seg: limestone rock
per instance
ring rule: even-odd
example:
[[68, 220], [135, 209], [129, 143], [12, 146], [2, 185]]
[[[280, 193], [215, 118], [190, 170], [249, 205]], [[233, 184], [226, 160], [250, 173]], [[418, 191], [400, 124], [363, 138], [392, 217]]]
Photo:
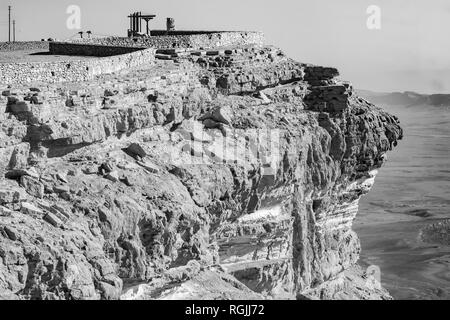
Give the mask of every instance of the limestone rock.
[[23, 214], [36, 215], [43, 215], [43, 211], [38, 208], [32, 204], [31, 203], [23, 202], [21, 205], [21, 212], [25, 213]]
[[160, 168], [156, 165], [150, 161], [146, 160], [148, 161], [138, 161], [137, 163], [148, 171], [152, 173], [158, 173], [160, 170]]
[[124, 150], [126, 153], [133, 157], [136, 157], [143, 158], [147, 155], [145, 151], [140, 145], [136, 143], [132, 143], [125, 149]]
[[29, 168], [27, 169], [14, 169], [10, 170], [5, 174], [5, 178], [10, 179], [18, 179], [24, 176], [28, 176], [37, 179], [39, 179], [39, 175], [35, 168]]
[[119, 181], [119, 175], [117, 171], [115, 170], [114, 170], [110, 172], [105, 175], [105, 178], [113, 182], [115, 182]]
[[[208, 43], [238, 41], [240, 45], [223, 48], [188, 45], [182, 41], [157, 54], [178, 62], [158, 60], [115, 73], [100, 75], [88, 81], [18, 85], [2, 95], [3, 107], [0, 120], [0, 298], [41, 299], [173, 299], [389, 299], [388, 293], [357, 267], [361, 247], [352, 226], [360, 197], [369, 192], [378, 169], [383, 165], [386, 153], [394, 148], [403, 135], [398, 119], [356, 95], [351, 85], [337, 78], [338, 70], [296, 62], [276, 47], [241, 43], [250, 36], [230, 33], [219, 39], [212, 35]], [[38, 86], [40, 91], [30, 91], [30, 86]], [[423, 237], [431, 241], [429, 234], [425, 229]]]
[[28, 159], [30, 150], [30, 145], [27, 143], [22, 143], [15, 146], [8, 165], [9, 169], [21, 169], [27, 167], [28, 163]]
[[241, 284], [236, 279], [229, 275], [219, 271], [213, 270], [204, 270], [193, 276], [182, 279], [178, 281], [159, 283], [155, 281], [149, 284], [140, 285], [127, 290], [121, 297], [122, 300], [170, 300], [174, 299], [189, 300], [263, 300], [263, 296], [252, 291]]
[[66, 183], [68, 183], [67, 176], [67, 174], [62, 172], [57, 172], [56, 175], [57, 179], [58, 179], [63, 182]]
[[15, 190], [7, 189], [0, 188], [0, 205], [8, 204], [10, 203], [14, 203], [18, 202], [20, 198], [20, 194], [19, 192]]
[[28, 194], [37, 198], [43, 198], [44, 194], [44, 186], [41, 182], [34, 178], [27, 175], [23, 175], [20, 180], [21, 185], [23, 186]]
[[62, 221], [57, 217], [53, 214], [49, 212], [47, 212], [43, 219], [47, 221], [55, 227], [58, 227], [62, 225]]
[[209, 113], [199, 119], [206, 121], [211, 120], [217, 123], [223, 123], [221, 124], [231, 125], [232, 121], [232, 111], [230, 107], [228, 106], [218, 106], [213, 108], [213, 110], [209, 112]]

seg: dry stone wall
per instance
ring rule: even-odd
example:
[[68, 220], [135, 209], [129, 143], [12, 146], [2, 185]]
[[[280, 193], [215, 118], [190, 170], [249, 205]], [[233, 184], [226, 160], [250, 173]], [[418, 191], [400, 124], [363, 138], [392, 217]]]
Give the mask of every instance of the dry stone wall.
[[105, 38], [76, 40], [72, 42], [78, 43], [104, 45], [111, 46], [134, 47], [175, 48], [190, 48], [194, 49], [232, 46], [253, 45], [263, 45], [265, 42], [263, 32], [207, 32], [199, 34], [192, 32], [192, 34], [172, 33], [163, 36], [161, 31], [153, 31], [158, 32], [156, 36], [145, 38], [109, 37]]
[[72, 61], [44, 62], [3, 63], [0, 63], [0, 84], [8, 85], [8, 84], [36, 82], [47, 82], [52, 83], [70, 81], [83, 81], [92, 79], [98, 75], [111, 73], [141, 65], [147, 63], [153, 63], [155, 54], [154, 49], [147, 49], [126, 54], [95, 59]]
[[0, 52], [3, 51], [9, 51], [28, 50], [48, 50], [49, 46], [49, 42], [45, 41], [23, 41], [19, 42], [0, 42]]

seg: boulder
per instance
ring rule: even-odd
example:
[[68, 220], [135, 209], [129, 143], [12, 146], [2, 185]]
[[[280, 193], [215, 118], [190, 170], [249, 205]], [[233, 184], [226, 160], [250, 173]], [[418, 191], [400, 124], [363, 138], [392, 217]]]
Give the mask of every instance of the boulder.
[[43, 99], [42, 97], [37, 95], [32, 95], [34, 96], [30, 97], [30, 103], [33, 104], [37, 105], [42, 104], [43, 104]]
[[104, 92], [104, 96], [107, 97], [109, 97], [114, 96], [118, 94], [118, 91], [116, 90], [110, 89], [106, 89]]
[[259, 94], [259, 98], [262, 99], [264, 104], [268, 104], [272, 102], [271, 101], [264, 92], [260, 91]]
[[23, 175], [20, 179], [20, 183], [24, 188], [28, 194], [37, 198], [43, 198], [44, 194], [44, 185], [38, 180], [32, 177], [25, 175]]
[[108, 162], [103, 162], [105, 163], [102, 163], [100, 167], [100, 171], [104, 174], [104, 173], [108, 173], [114, 170], [114, 165], [113, 167], [112, 163]]
[[25, 168], [28, 164], [28, 159], [30, 150], [30, 146], [29, 143], [21, 143], [17, 145], [16, 145], [11, 156], [8, 166], [9, 169], [20, 169]]
[[158, 91], [154, 91], [147, 96], [148, 102], [152, 102], [153, 103], [157, 101], [158, 99]]
[[208, 119], [210, 118], [203, 120], [203, 124], [206, 128], [210, 129], [219, 128], [221, 124], [221, 123], [218, 122], [212, 119]]
[[10, 189], [0, 188], [0, 205], [2, 205], [12, 203], [16, 203], [18, 202], [20, 198], [20, 194], [18, 191]]
[[53, 192], [57, 194], [59, 194], [70, 193], [70, 189], [68, 185], [57, 185], [53, 186]]
[[63, 172], [65, 173], [61, 172], [58, 172], [56, 175], [57, 179], [65, 183], [68, 183], [67, 177], [67, 173]]
[[87, 175], [97, 174], [98, 172], [98, 167], [92, 164], [93, 165], [87, 165], [82, 168], [82, 172]]
[[54, 226], [54, 227], [58, 227], [62, 225], [63, 223], [60, 219], [53, 214], [49, 212], [48, 211], [44, 217], [44, 220], [48, 222]]
[[33, 215], [37, 215], [41, 216], [45, 213], [40, 209], [36, 207], [36, 206], [32, 204], [27, 202], [23, 202], [21, 205], [21, 207], [20, 211], [25, 214]]
[[126, 153], [132, 157], [135, 158], [143, 158], [147, 156], [147, 154], [143, 148], [137, 143], [131, 143], [127, 148], [123, 149], [125, 153]]
[[160, 167], [156, 165], [150, 161], [146, 160], [148, 161], [138, 161], [137, 163], [148, 171], [152, 173], [158, 173], [160, 171]]
[[119, 181], [119, 175], [117, 171], [115, 170], [114, 170], [110, 172], [105, 175], [105, 178], [113, 182], [115, 182]]
[[204, 116], [199, 119], [202, 120], [210, 119], [216, 122], [222, 123], [227, 125], [231, 125], [232, 121], [232, 112], [231, 107], [227, 106], [220, 106], [213, 108], [213, 110], [208, 113]]
[[26, 103], [28, 102], [22, 101], [16, 101], [15, 103], [11, 104], [9, 104], [9, 111], [13, 113], [31, 112], [31, 108], [29, 104]]

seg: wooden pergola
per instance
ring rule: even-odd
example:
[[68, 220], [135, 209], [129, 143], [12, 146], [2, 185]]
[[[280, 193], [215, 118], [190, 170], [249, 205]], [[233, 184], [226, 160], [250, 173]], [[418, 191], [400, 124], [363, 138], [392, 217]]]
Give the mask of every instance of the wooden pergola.
[[142, 12], [136, 12], [131, 14], [127, 17], [130, 19], [130, 25], [129, 34], [134, 35], [138, 33], [142, 33], [142, 21], [143, 19], [146, 23], [146, 34], [150, 36], [149, 25], [149, 21], [155, 18], [156, 16], [157, 15], [142, 14]]

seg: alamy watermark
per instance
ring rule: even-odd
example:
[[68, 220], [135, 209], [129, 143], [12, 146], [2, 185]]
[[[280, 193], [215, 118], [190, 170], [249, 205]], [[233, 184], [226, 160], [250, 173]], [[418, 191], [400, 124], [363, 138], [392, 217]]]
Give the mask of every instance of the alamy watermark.
[[381, 9], [379, 6], [375, 5], [371, 5], [366, 9], [366, 13], [369, 15], [366, 22], [366, 25], [369, 30], [380, 30], [381, 28]]
[[365, 277], [366, 285], [370, 287], [373, 287], [377, 289], [381, 289], [381, 270], [379, 266], [373, 265], [369, 265], [371, 266], [368, 266], [365, 272]]
[[79, 6], [77, 5], [71, 5], [67, 7], [66, 12], [69, 15], [66, 21], [66, 27], [70, 30], [80, 30], [81, 28], [81, 10]]
[[247, 165], [257, 164], [262, 167], [261, 172], [262, 175], [276, 175], [277, 169], [281, 158], [280, 149], [281, 138], [283, 137], [283, 131], [278, 129], [228, 129], [209, 131], [204, 129], [204, 125], [196, 121], [189, 130], [183, 129], [176, 129], [177, 137], [182, 139], [181, 145], [181, 150], [177, 149], [173, 151], [177, 154], [182, 153], [186, 156], [182, 159], [184, 164], [234, 164], [246, 166]]

